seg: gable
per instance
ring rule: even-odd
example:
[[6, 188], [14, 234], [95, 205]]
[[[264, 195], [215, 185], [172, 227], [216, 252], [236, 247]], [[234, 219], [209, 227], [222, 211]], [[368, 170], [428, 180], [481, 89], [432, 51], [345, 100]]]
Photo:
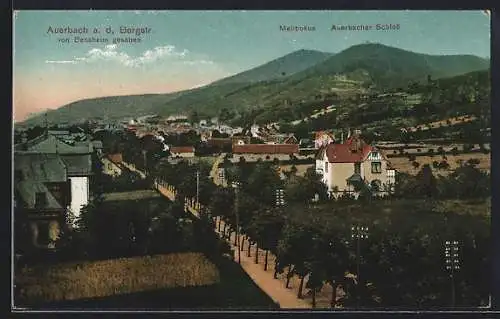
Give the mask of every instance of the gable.
[[372, 161], [381, 161], [383, 160], [382, 156], [379, 151], [374, 150], [369, 153], [368, 152], [367, 160]]

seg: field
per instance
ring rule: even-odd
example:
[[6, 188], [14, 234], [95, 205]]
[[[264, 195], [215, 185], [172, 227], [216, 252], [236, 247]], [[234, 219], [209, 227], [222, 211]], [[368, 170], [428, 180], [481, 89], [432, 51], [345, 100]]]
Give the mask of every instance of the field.
[[212, 285], [220, 281], [220, 276], [217, 268], [201, 254], [195, 253], [176, 254], [117, 259], [92, 262], [74, 263], [61, 264], [49, 267], [43, 266], [22, 269], [16, 277], [16, 283], [20, 288], [20, 299], [24, 300], [50, 302], [65, 300], [74, 300], [108, 296], [120, 294], [127, 294], [166, 288]]
[[117, 192], [109, 193], [105, 193], [103, 196], [105, 201], [113, 201], [134, 200], [145, 200], [153, 198], [161, 198], [161, 196], [157, 191], [151, 190], [139, 190], [135, 191]]
[[484, 200], [473, 200], [469, 201], [457, 200], [449, 200], [439, 201], [436, 203], [435, 210], [437, 212], [454, 212], [461, 215], [486, 216], [491, 216], [491, 198]]
[[413, 132], [420, 130], [426, 130], [434, 128], [450, 126], [473, 121], [477, 119], [475, 116], [467, 115], [468, 116], [463, 116], [455, 117], [444, 120], [432, 122], [424, 124], [418, 125], [414, 127], [407, 128], [408, 131]]
[[[445, 176], [449, 174], [459, 166], [460, 161], [465, 163], [470, 159], [477, 159], [481, 162], [476, 166], [483, 171], [489, 172], [491, 167], [491, 158], [490, 154], [476, 153], [474, 154], [445, 155], [447, 156], [446, 162], [450, 165], [449, 169], [444, 170], [442, 169], [433, 169], [436, 175], [439, 174]], [[420, 164], [418, 168], [414, 168], [411, 161], [409, 161], [408, 157], [393, 157], [389, 159], [394, 169], [395, 169], [399, 172], [414, 174], [418, 173], [423, 165], [428, 164], [432, 167], [433, 162], [436, 161], [441, 162], [443, 159], [441, 155], [436, 155], [432, 156], [417, 156], [415, 161]]]
[[237, 264], [225, 258], [214, 263], [199, 253], [176, 253], [149, 257], [140, 257], [90, 262], [61, 264], [54, 266], [42, 265], [22, 270], [15, 278], [17, 293], [15, 299], [17, 306], [42, 307], [48, 309], [102, 308], [127, 309], [218, 309], [238, 308], [257, 309], [272, 309], [277, 307], [268, 296], [264, 294]]

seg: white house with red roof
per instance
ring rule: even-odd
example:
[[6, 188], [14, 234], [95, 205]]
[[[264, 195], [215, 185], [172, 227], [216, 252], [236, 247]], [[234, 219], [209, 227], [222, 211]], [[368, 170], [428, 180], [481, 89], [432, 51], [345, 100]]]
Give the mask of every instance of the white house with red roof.
[[359, 194], [359, 186], [364, 184], [369, 186], [374, 192], [382, 194], [393, 190], [395, 181], [395, 171], [391, 168], [390, 163], [382, 151], [362, 140], [358, 131], [342, 144], [331, 143], [320, 148], [316, 157], [316, 172], [324, 177], [322, 179], [330, 193], [347, 192], [355, 194]]

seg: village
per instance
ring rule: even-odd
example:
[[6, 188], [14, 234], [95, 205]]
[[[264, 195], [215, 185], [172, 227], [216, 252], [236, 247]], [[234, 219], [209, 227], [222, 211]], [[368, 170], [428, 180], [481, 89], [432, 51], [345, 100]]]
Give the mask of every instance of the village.
[[[15, 11], [15, 58], [12, 170], [12, 311], [31, 311], [257, 311], [322, 310], [331, 313], [349, 311], [456, 311], [492, 308], [498, 278], [491, 274], [497, 263], [491, 248], [496, 236], [492, 229], [492, 149], [490, 11], [430, 12], [336, 12], [174, 11], [140, 11], [90, 11], [66, 12]], [[90, 29], [105, 31], [109, 39], [76, 38], [77, 46], [64, 33], [85, 33]], [[332, 18], [341, 24], [372, 25], [373, 32], [348, 32], [332, 28]], [[310, 26], [310, 32], [283, 32], [283, 26]], [[395, 27], [377, 31], [375, 20]], [[425, 25], [427, 31], [406, 26]]]
[[[311, 137], [299, 139], [289, 133], [281, 133], [277, 123], [259, 126], [254, 124], [245, 129], [221, 123], [215, 118], [194, 123], [185, 114], [162, 118], [150, 115], [111, 123], [88, 122], [84, 127], [60, 125], [42, 128], [40, 136], [28, 140], [26, 131], [20, 133], [20, 142], [15, 145], [14, 156], [16, 221], [19, 226], [23, 244], [18, 259], [28, 256], [44, 256], [51, 251], [56, 255], [68, 245], [67, 233], [81, 230], [83, 214], [100, 197], [106, 202], [157, 200], [161, 196], [177, 203], [177, 193], [183, 197], [185, 211], [199, 216], [199, 210], [222, 210], [213, 217], [222, 240], [226, 239], [233, 247], [231, 258], [236, 261], [240, 248], [233, 225], [233, 208], [224, 209], [225, 205], [218, 207], [215, 193], [207, 195], [206, 183], [212, 183], [215, 187], [230, 188], [235, 185], [246, 167], [269, 169], [277, 174], [276, 188], [271, 188], [270, 204], [282, 209], [298, 199], [293, 199], [294, 183], [304, 184], [305, 202], [322, 202], [330, 200], [337, 206], [347, 199], [363, 201], [368, 191], [370, 198], [392, 198], [402, 192], [397, 180], [400, 175], [418, 176], [422, 171], [420, 164], [437, 172], [442, 179], [461, 167], [474, 167], [485, 173], [489, 172], [489, 150], [482, 145], [460, 145], [444, 146], [420, 143], [402, 143], [398, 141], [379, 141], [370, 145], [364, 140], [362, 131], [357, 129], [312, 132]], [[242, 267], [277, 304], [291, 298], [287, 307], [304, 307], [302, 288], [305, 277], [300, 277], [299, 300], [290, 297], [288, 291], [274, 293], [274, 286], [267, 282], [265, 270]], [[161, 168], [166, 165], [172, 169], [183, 166], [196, 171], [196, 180], [193, 173], [177, 173], [177, 191], [173, 187], [175, 180], [163, 180]], [[122, 145], [121, 150], [112, 140], [118, 136], [127, 136], [125, 140], [135, 139], [136, 148], [131, 145]], [[275, 279], [278, 269], [277, 250], [266, 251], [266, 263], [275, 261]], [[102, 194], [102, 183], [116, 183], [122, 177], [127, 185], [122, 189], [111, 186]], [[346, 287], [337, 286], [333, 289], [340, 300], [346, 295]], [[294, 276], [290, 271], [283, 279], [287, 288]], [[229, 224], [229, 233], [221, 229], [221, 221], [216, 215], [220, 214], [224, 225]], [[204, 176], [200, 187], [200, 172], [205, 170], [209, 176]], [[313, 307], [317, 307], [319, 295], [313, 297]], [[303, 183], [317, 183], [323, 186], [307, 186]], [[190, 187], [183, 184], [182, 179], [191, 181]], [[107, 182], [96, 176], [108, 176]], [[333, 303], [336, 307], [344, 304], [340, 301]], [[129, 235], [135, 238], [135, 230]], [[145, 178], [145, 183], [136, 183]]]

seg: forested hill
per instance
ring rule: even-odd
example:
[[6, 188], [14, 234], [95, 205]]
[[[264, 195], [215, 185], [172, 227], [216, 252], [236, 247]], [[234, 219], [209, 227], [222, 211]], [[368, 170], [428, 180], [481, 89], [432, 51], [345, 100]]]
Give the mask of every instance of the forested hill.
[[280, 79], [284, 77], [289, 76], [312, 67], [312, 66], [322, 62], [335, 54], [312, 50], [299, 50], [244, 72], [223, 79], [212, 83], [216, 85], [234, 83], [252, 83]]
[[[78, 121], [82, 119], [134, 117], [149, 114], [167, 115], [180, 112], [187, 113], [194, 110], [208, 116], [217, 115], [221, 109], [229, 109], [235, 114], [255, 109], [266, 109], [308, 101], [315, 101], [334, 92], [347, 90], [359, 92], [368, 88], [381, 92], [398, 88], [404, 89], [414, 81], [425, 83], [429, 76], [434, 79], [451, 77], [471, 72], [489, 69], [489, 60], [469, 55], [452, 55], [440, 56], [417, 53], [379, 44], [368, 43], [353, 46], [337, 54], [308, 50], [297, 51], [250, 70], [215, 82], [209, 85], [191, 90], [168, 94], [154, 94], [97, 98], [78, 101], [49, 112], [47, 118], [50, 123], [71, 122]], [[43, 116], [36, 116], [25, 122], [30, 124], [43, 122]]]
[[396, 87], [413, 80], [422, 81], [429, 75], [435, 78], [450, 77], [474, 71], [489, 69], [490, 61], [473, 55], [431, 55], [412, 52], [397, 48], [375, 43], [367, 43], [353, 46], [302, 72], [293, 76], [298, 79], [336, 73], [348, 73], [357, 70], [363, 70], [370, 74], [373, 84], [382, 89], [389, 87]]

